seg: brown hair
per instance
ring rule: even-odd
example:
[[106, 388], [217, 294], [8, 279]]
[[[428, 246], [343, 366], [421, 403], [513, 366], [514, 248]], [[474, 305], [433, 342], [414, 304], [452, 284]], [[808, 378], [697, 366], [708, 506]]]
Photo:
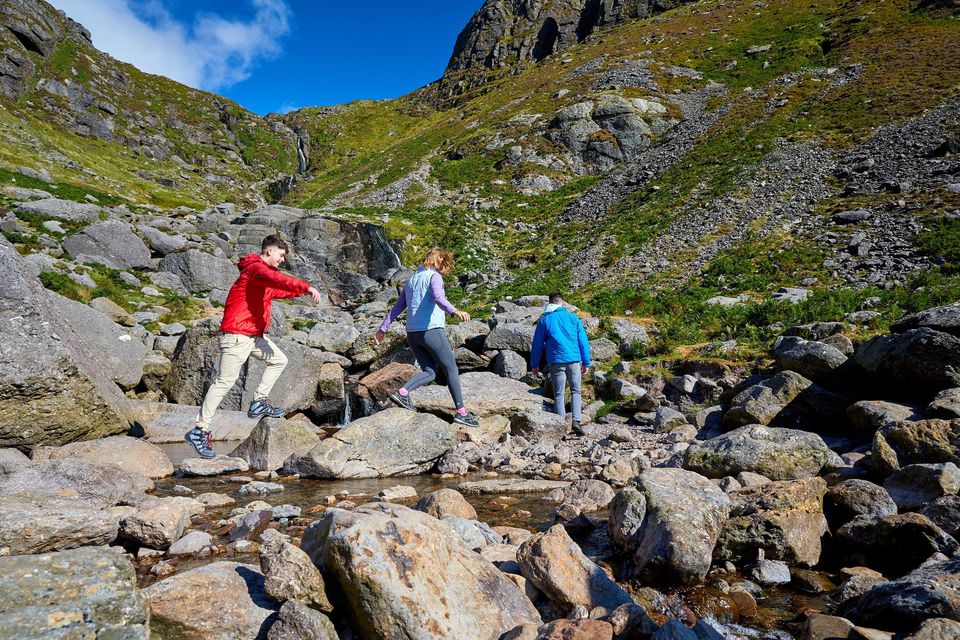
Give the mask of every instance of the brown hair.
[[558, 304], [562, 302], [562, 294], [556, 291], [549, 294], [549, 304]]
[[288, 244], [278, 235], [269, 235], [263, 239], [261, 249], [264, 254], [269, 247], [275, 247], [282, 250], [286, 253], [289, 253]]
[[428, 268], [433, 269], [442, 274], [446, 274], [450, 272], [454, 265], [453, 255], [449, 252], [438, 247], [432, 247], [426, 254], [423, 259], [423, 266]]

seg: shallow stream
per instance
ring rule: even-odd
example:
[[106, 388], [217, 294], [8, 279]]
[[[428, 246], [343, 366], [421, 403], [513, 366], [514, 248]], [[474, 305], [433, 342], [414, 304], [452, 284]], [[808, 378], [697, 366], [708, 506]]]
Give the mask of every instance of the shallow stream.
[[[238, 489], [253, 476], [251, 472], [213, 477], [173, 477], [156, 482], [156, 495], [174, 495], [174, 486], [180, 485], [190, 488], [197, 495], [207, 492], [225, 494], [236, 500], [235, 505], [207, 509], [205, 514], [195, 519], [192, 527], [213, 534], [222, 553], [205, 557], [183, 557], [165, 560], [176, 565], [177, 572], [223, 559], [258, 564], [257, 552], [239, 553], [227, 545], [227, 539], [217, 531], [217, 521], [228, 516], [231, 510], [259, 499], [275, 506], [289, 504], [302, 508], [301, 517], [280, 526], [282, 532], [298, 541], [306, 526], [334, 501], [348, 500], [357, 504], [368, 501], [381, 491], [399, 485], [412, 486], [420, 496], [445, 487], [454, 488], [462, 482], [484, 479], [481, 473], [444, 479], [428, 475], [352, 480], [278, 479], [284, 491], [265, 495], [241, 496]], [[674, 592], [666, 591], [672, 612], [679, 617], [691, 610], [709, 620], [727, 639], [788, 640], [795, 637], [795, 625], [790, 624], [801, 612], [828, 611], [829, 603], [825, 596], [808, 595], [788, 587], [767, 589], [763, 598], [758, 598], [758, 613], [745, 622], [735, 623], [726, 611], [725, 599], [715, 587], [702, 586]], [[553, 524], [552, 506], [542, 493], [501, 495], [464, 495], [478, 513], [478, 519], [492, 526], [503, 525], [524, 528], [531, 531], [544, 530]], [[600, 525], [591, 533], [581, 536], [573, 535], [587, 556], [599, 563], [615, 567], [618, 560], [606, 534], [605, 525]], [[160, 445], [175, 464], [194, 454], [192, 448], [185, 443]], [[149, 571], [162, 557], [144, 559], [139, 565], [138, 572], [141, 586], [149, 585], [159, 579]], [[219, 452], [229, 452], [236, 443], [216, 442], [214, 448]], [[411, 505], [415, 500], [401, 501]]]

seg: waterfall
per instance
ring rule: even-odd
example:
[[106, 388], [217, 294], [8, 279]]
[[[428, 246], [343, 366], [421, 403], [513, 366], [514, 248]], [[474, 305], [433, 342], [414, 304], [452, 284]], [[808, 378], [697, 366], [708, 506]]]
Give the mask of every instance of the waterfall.
[[302, 174], [306, 173], [308, 166], [307, 158], [304, 149], [304, 142], [302, 137], [297, 133], [297, 143], [298, 165], [298, 174]]
[[344, 427], [349, 425], [352, 421], [351, 408], [350, 396], [349, 392], [345, 392], [345, 400], [339, 423], [339, 426]]

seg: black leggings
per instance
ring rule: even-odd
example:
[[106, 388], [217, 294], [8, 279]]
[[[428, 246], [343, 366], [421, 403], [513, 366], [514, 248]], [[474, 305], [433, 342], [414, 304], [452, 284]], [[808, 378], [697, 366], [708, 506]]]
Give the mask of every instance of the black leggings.
[[459, 373], [454, 354], [451, 348], [443, 328], [436, 328], [423, 331], [407, 332], [408, 343], [413, 351], [422, 371], [408, 380], [404, 386], [409, 392], [436, 379], [438, 366], [445, 376], [447, 381], [447, 385], [457, 409], [464, 408], [459, 377]]

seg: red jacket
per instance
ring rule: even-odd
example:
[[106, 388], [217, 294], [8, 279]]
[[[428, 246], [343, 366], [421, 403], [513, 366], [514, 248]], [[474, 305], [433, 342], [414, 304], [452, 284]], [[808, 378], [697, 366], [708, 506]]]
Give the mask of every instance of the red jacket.
[[226, 300], [223, 320], [220, 328], [221, 332], [254, 336], [262, 336], [269, 326], [271, 317], [271, 302], [273, 298], [291, 298], [305, 294], [310, 287], [307, 282], [283, 273], [267, 265], [258, 254], [250, 253], [242, 258], [237, 265], [240, 270], [240, 276], [232, 286]]

